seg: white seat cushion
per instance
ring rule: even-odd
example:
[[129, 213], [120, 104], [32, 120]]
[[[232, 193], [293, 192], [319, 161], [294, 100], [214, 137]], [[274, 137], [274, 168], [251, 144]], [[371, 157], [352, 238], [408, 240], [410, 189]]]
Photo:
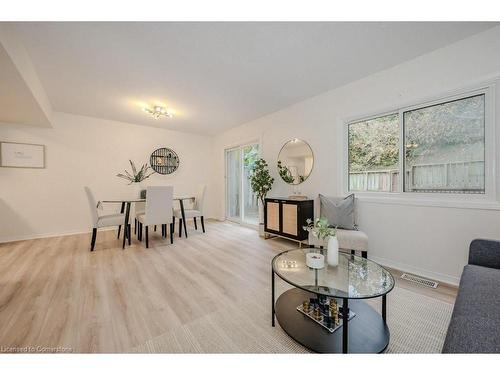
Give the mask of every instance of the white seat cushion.
[[[185, 209], [185, 217], [187, 218], [191, 218], [198, 217], [202, 216], [201, 212], [197, 210], [191, 209]], [[181, 210], [179, 209], [175, 209], [174, 212], [174, 216], [177, 218], [182, 218]]]
[[[337, 229], [337, 239], [339, 243], [339, 248], [345, 250], [368, 251], [368, 239], [367, 235], [363, 232], [358, 230], [351, 230]], [[309, 232], [308, 244], [310, 245], [327, 247], [327, 241], [318, 239]]]
[[114, 226], [123, 225], [125, 220], [125, 214], [118, 213], [120, 214], [113, 214], [100, 216], [97, 221], [97, 227], [101, 227]]
[[156, 225], [169, 224], [173, 221], [171, 220], [166, 223], [160, 223], [146, 222], [146, 215], [145, 213], [141, 213], [137, 215], [136, 218], [138, 221], [145, 225]]
[[136, 216], [145, 213], [145, 203], [141, 202], [136, 202], [134, 206], [134, 211]]

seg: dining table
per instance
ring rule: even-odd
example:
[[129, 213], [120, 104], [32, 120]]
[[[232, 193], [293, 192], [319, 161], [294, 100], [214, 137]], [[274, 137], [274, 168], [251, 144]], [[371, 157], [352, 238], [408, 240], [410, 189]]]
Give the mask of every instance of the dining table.
[[[98, 206], [102, 203], [110, 203], [121, 204], [121, 213], [125, 213], [124, 226], [124, 233], [122, 247], [124, 250], [127, 239], [130, 246], [131, 242], [131, 234], [128, 226], [130, 215], [130, 210], [132, 203], [145, 203], [147, 199], [139, 198], [129, 198], [125, 197], [123, 198], [99, 200]], [[174, 196], [173, 200], [179, 202], [185, 235], [187, 239], [187, 231], [185, 213], [184, 205], [184, 201], [190, 201], [195, 202], [195, 196]]]

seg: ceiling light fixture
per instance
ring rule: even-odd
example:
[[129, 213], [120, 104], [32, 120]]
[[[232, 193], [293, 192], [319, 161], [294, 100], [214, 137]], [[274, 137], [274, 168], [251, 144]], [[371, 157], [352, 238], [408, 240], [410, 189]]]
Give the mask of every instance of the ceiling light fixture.
[[150, 114], [154, 119], [158, 119], [162, 117], [163, 116], [170, 118], [174, 117], [173, 116], [171, 112], [166, 108], [161, 106], [155, 105], [157, 106], [151, 107], [153, 108], [147, 107], [143, 107], [143, 111]]

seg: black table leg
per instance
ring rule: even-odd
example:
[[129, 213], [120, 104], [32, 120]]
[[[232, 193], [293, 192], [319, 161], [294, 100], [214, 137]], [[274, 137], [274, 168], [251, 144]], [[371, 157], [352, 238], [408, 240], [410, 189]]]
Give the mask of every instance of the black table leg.
[[272, 327], [276, 326], [275, 325], [275, 276], [274, 271], [271, 266], [272, 278]]
[[[120, 213], [124, 213], [125, 206], [125, 202], [122, 202], [121, 204], [121, 208]], [[121, 237], [120, 236], [121, 229], [121, 225], [119, 225], [117, 238]]]
[[[130, 212], [131, 202], [126, 202], [125, 222], [124, 223], [124, 234], [122, 248], [123, 249], [125, 248], [125, 244], [126, 242], [127, 236], [130, 236], [129, 230], [129, 226], [128, 224]], [[130, 245], [130, 241], [129, 239], [129, 243]]]
[[388, 295], [383, 295], [382, 298], [382, 317], [385, 324], [386, 322], [386, 313], [387, 307], [386, 296]]
[[348, 353], [348, 326], [349, 314], [348, 299], [344, 297], [343, 302], [342, 310], [343, 320], [343, 324], [342, 328], [343, 332], [342, 351], [344, 353]]
[[184, 206], [183, 201], [184, 200], [180, 199], [180, 204], [182, 220], [185, 234], [186, 238], [188, 237], [187, 235], [187, 231], [186, 222]]

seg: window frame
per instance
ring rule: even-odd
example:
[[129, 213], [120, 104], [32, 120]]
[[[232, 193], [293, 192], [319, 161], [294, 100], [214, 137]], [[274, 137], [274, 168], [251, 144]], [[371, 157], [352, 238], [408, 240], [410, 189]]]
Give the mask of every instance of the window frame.
[[[496, 82], [477, 86], [466, 90], [458, 90], [447, 95], [442, 95], [429, 100], [416, 101], [410, 105], [398, 106], [390, 110], [374, 112], [368, 115], [354, 117], [343, 120], [343, 146], [341, 190], [344, 194], [354, 194], [363, 200], [375, 202], [398, 203], [417, 205], [464, 207], [468, 206], [472, 208], [490, 208], [499, 209], [500, 205], [497, 201], [496, 166], [496, 155], [495, 142], [496, 138], [495, 119], [495, 100]], [[466, 98], [478, 95], [484, 95], [484, 101], [485, 116], [484, 121], [485, 151], [485, 188], [484, 193], [473, 194], [468, 193], [413, 192], [404, 191], [404, 170], [405, 164], [404, 155], [404, 112], [416, 110]], [[394, 192], [370, 191], [358, 191], [349, 189], [349, 125], [359, 122], [398, 113], [399, 139], [399, 172], [398, 191]]]

